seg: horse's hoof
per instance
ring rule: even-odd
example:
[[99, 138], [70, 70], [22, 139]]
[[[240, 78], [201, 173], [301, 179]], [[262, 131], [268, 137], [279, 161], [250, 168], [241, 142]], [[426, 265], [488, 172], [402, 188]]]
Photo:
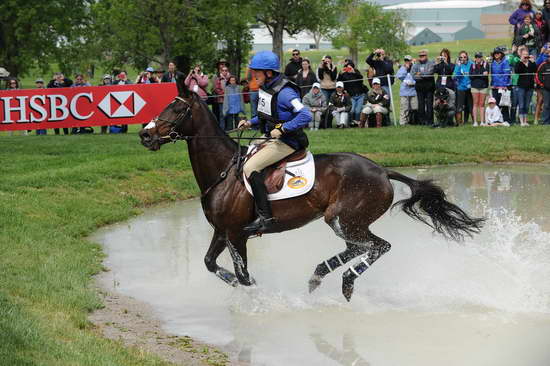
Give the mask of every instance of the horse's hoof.
[[232, 273], [222, 268], [219, 268], [215, 273], [216, 276], [221, 279], [228, 284], [233, 287], [236, 287], [239, 283], [236, 276]]
[[321, 280], [323, 279], [319, 276], [314, 274], [309, 281], [309, 293], [311, 293], [321, 285]]
[[352, 283], [348, 283], [344, 282], [342, 286], [342, 292], [347, 301], [350, 302], [354, 289], [354, 285], [352, 281]]

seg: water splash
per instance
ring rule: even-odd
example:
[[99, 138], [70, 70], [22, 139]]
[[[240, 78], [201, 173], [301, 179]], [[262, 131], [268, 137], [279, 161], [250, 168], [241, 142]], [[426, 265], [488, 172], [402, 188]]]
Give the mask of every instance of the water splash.
[[[331, 274], [332, 278], [327, 276], [319, 291], [311, 295], [291, 289], [274, 289], [268, 286], [249, 289], [241, 288], [231, 294], [229, 300], [233, 312], [250, 314], [312, 310], [322, 311], [337, 308], [341, 311], [372, 312], [391, 311], [412, 311], [485, 313], [499, 311], [511, 313], [550, 313], [550, 233], [544, 232], [535, 222], [525, 222], [511, 210], [491, 210], [486, 213], [487, 222], [482, 234], [461, 244], [447, 242], [436, 236], [426, 240], [414, 241], [399, 248], [394, 244], [394, 250], [368, 273], [356, 282], [356, 290], [351, 304], [347, 304], [341, 294], [340, 285], [340, 273]], [[417, 230], [418, 226], [405, 229], [404, 235], [415, 235], [406, 230]], [[293, 282], [298, 280], [288, 278]]]

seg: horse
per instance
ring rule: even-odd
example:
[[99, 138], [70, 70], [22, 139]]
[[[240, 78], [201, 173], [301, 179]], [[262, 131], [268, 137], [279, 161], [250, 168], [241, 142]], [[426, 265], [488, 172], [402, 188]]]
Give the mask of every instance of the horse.
[[[315, 291], [326, 275], [356, 258], [361, 257], [342, 274], [342, 293], [348, 302], [352, 297], [355, 280], [391, 248], [391, 244], [370, 231], [369, 226], [392, 207], [394, 192], [390, 180], [400, 181], [410, 187], [411, 197], [395, 203], [393, 207], [400, 207], [407, 215], [432, 227], [434, 231], [446, 237], [457, 241], [480, 232], [485, 219], [471, 217], [458, 206], [446, 200], [445, 192], [431, 180], [416, 180], [381, 166], [366, 157], [353, 153], [314, 154], [315, 180], [313, 188], [306, 194], [294, 198], [272, 201], [272, 208], [276, 223], [268, 234], [297, 229], [321, 217], [345, 243], [346, 249], [317, 265], [309, 281], [309, 292]], [[139, 132], [142, 145], [152, 151], [159, 150], [165, 143], [186, 140], [193, 172], [201, 192], [201, 203], [206, 218], [213, 228], [214, 233], [204, 259], [207, 269], [228, 284], [250, 286], [256, 283], [249, 273], [247, 267], [247, 242], [251, 236], [242, 229], [255, 218], [253, 199], [242, 182], [241, 162], [246, 150], [219, 127], [217, 121], [201, 97], [189, 90], [181, 80], [177, 80], [178, 95], [161, 113]], [[234, 273], [218, 265], [217, 258], [226, 248], [230, 252], [234, 267]]]

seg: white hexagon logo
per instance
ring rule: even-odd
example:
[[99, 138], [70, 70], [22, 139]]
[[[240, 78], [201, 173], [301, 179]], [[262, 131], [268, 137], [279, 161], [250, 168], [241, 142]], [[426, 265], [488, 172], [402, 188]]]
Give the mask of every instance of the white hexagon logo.
[[141, 109], [145, 106], [146, 102], [141, 98], [139, 94], [133, 91], [121, 91], [117, 92], [109, 92], [97, 106], [108, 116], [112, 118], [122, 118], [133, 117], [137, 115]]

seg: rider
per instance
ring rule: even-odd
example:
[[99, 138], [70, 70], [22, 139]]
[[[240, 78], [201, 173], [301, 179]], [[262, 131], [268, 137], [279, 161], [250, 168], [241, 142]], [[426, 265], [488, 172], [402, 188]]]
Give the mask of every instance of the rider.
[[239, 122], [239, 128], [249, 128], [254, 125], [259, 127], [260, 131], [272, 139], [261, 141], [264, 146], [245, 163], [243, 170], [251, 186], [254, 198], [257, 218], [251, 223], [243, 229], [251, 234], [264, 232], [271, 229], [275, 221], [273, 217], [262, 170], [298, 150], [306, 148], [309, 144], [307, 136], [302, 129], [307, 126], [312, 119], [312, 114], [301, 102], [299, 87], [284, 77], [279, 71], [279, 57], [271, 51], [260, 51], [252, 58], [249, 68], [260, 86], [257, 115], [249, 121], [243, 121]]

